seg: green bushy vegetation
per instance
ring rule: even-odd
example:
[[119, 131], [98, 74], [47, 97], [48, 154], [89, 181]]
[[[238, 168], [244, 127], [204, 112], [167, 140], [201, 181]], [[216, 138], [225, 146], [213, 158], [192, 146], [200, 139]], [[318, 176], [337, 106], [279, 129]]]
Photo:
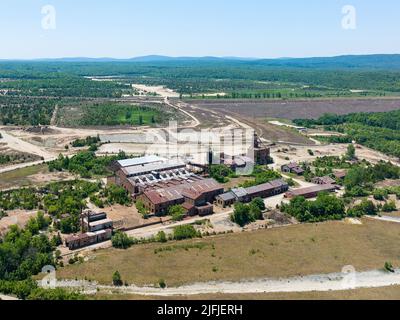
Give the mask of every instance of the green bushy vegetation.
[[0, 241], [0, 292], [4, 294], [16, 295], [19, 299], [38, 300], [80, 300], [85, 298], [81, 294], [63, 289], [53, 289], [51, 290], [39, 288], [37, 282], [32, 279], [32, 276], [39, 274], [44, 266], [56, 266], [56, 262], [54, 256], [55, 247], [45, 234], [40, 234], [39, 231], [44, 230], [48, 227], [48, 221], [44, 218], [43, 214], [39, 214], [36, 218], [32, 218], [25, 229], [21, 229], [17, 226], [11, 226], [9, 230]]
[[32, 210], [38, 207], [40, 201], [40, 197], [35, 189], [26, 188], [28, 189], [21, 189], [9, 191], [0, 192], [0, 209], [5, 210], [13, 210], [17, 209]]
[[103, 188], [100, 182], [92, 182], [78, 180], [72, 181], [54, 182], [40, 188], [20, 189], [2, 192], [0, 192], [0, 210], [5, 211], [18, 209], [33, 210], [44, 210], [54, 221], [54, 227], [62, 232], [68, 234], [80, 231], [80, 215], [82, 211], [87, 205], [87, 198], [94, 200], [94, 204], [99, 205], [100, 207], [117, 203], [121, 205], [129, 206], [131, 203], [131, 198], [125, 189], [115, 186], [111, 186]]
[[94, 152], [90, 151], [81, 152], [70, 158], [60, 155], [57, 160], [48, 163], [48, 165], [50, 172], [67, 170], [74, 173], [79, 174], [83, 178], [91, 178], [94, 176], [105, 176], [111, 174], [107, 167], [115, 160], [119, 160], [126, 159], [127, 155], [123, 152], [121, 152], [117, 155], [113, 156], [97, 157]]
[[248, 224], [256, 221], [257, 220], [262, 220], [263, 216], [262, 212], [266, 209], [264, 202], [261, 198], [257, 198], [253, 200], [248, 204], [236, 203], [234, 207], [234, 211], [231, 216], [231, 221], [236, 223], [240, 226], [243, 227]]
[[298, 125], [310, 127], [317, 126], [325, 126], [325, 130], [336, 131], [345, 134], [345, 136], [340, 136], [324, 137], [323, 140], [333, 143], [349, 143], [355, 141], [360, 144], [392, 156], [400, 157], [400, 110], [378, 113], [356, 113], [348, 115], [341, 115], [327, 114], [316, 120], [304, 120], [300, 119], [293, 121]]
[[96, 145], [101, 141], [99, 136], [93, 137], [89, 136], [84, 139], [79, 139], [75, 140], [71, 143], [72, 147], [76, 148], [88, 146]]
[[254, 178], [241, 184], [240, 183], [240, 187], [246, 188], [259, 185], [262, 184], [278, 179], [282, 178], [281, 174], [278, 172], [274, 170], [269, 169], [262, 166], [255, 166], [255, 167], [250, 177]]
[[281, 207], [282, 212], [284, 212], [294, 217], [301, 222], [318, 222], [330, 220], [340, 220], [346, 216], [346, 211], [345, 204], [342, 199], [337, 198], [335, 195], [331, 195], [327, 193], [320, 193], [315, 201], [309, 201], [302, 197], [296, 197], [292, 199], [289, 204], [282, 204]]
[[182, 225], [174, 228], [173, 233], [173, 237], [175, 240], [179, 240], [190, 239], [195, 238], [201, 236], [199, 232], [197, 232], [195, 228], [191, 225]]
[[23, 153], [13, 153], [11, 154], [0, 154], [0, 165], [9, 164], [31, 162], [36, 161], [41, 159], [43, 159], [35, 155]]
[[230, 181], [228, 180], [235, 177], [235, 174], [233, 170], [229, 167], [225, 165], [221, 164], [222, 165], [211, 165], [210, 168], [210, 176], [216, 180], [221, 183], [225, 183]]
[[171, 216], [173, 221], [181, 221], [184, 219], [186, 212], [185, 214], [185, 209], [180, 205], [174, 205], [176, 206], [171, 206], [168, 210], [168, 215], [170, 215]]
[[82, 107], [82, 112], [83, 114], [76, 124], [84, 126], [108, 126], [129, 125], [133, 126], [154, 125], [163, 121], [163, 117], [161, 112], [154, 108], [142, 106], [127, 105], [112, 103], [102, 103], [104, 104], [84, 105]]
[[29, 125], [34, 126], [39, 125], [49, 125], [53, 112], [58, 101], [56, 99], [44, 98], [21, 97], [5, 96], [0, 95], [0, 125]]
[[344, 181], [344, 185], [346, 189], [346, 196], [363, 196], [368, 195], [374, 191], [374, 184], [380, 181], [387, 179], [400, 179], [400, 168], [388, 162], [382, 161], [375, 165], [357, 165], [348, 170], [346, 177]]
[[[0, 77], [6, 73], [9, 80], [0, 82], [0, 89], [8, 90], [8, 95], [13, 96], [54, 97], [87, 97], [98, 98], [103, 97], [114, 98], [121, 97], [124, 92], [131, 93], [133, 89], [128, 85], [122, 84], [118, 82], [104, 81], [93, 81], [80, 76], [64, 73], [53, 72], [43, 64], [35, 64], [38, 66], [44, 66], [44, 70], [37, 72], [33, 71], [35, 66], [23, 66], [16, 64], [14, 70], [7, 73], [0, 68]], [[57, 66], [52, 70], [59, 69]], [[27, 67], [29, 69], [23, 69]]]
[[126, 233], [122, 232], [116, 232], [112, 237], [112, 244], [114, 248], [123, 249], [127, 249], [137, 242], [138, 241], [128, 236]]

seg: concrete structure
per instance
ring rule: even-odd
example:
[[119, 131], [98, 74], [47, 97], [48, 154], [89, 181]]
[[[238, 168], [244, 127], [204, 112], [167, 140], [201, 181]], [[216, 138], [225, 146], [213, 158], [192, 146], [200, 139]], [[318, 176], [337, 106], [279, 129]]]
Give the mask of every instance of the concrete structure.
[[70, 250], [74, 250], [109, 240], [112, 236], [113, 222], [112, 220], [107, 218], [107, 214], [103, 212], [97, 213], [90, 210], [85, 210], [81, 216], [81, 221], [82, 233], [73, 235], [65, 239], [65, 244]]
[[290, 191], [285, 194], [285, 197], [291, 199], [295, 197], [300, 196], [307, 198], [313, 198], [317, 197], [320, 193], [325, 192], [334, 192], [338, 189], [338, 185], [332, 185], [326, 184], [328, 185], [318, 185], [310, 187], [298, 189]]
[[333, 184], [337, 183], [336, 182], [335, 180], [328, 176], [323, 176], [325, 177], [317, 177], [312, 179], [312, 183], [320, 185]]
[[112, 234], [112, 230], [110, 229], [105, 229], [107, 230], [102, 230], [95, 232], [91, 232], [75, 235], [69, 237], [65, 239], [65, 244], [70, 250], [74, 250], [88, 246], [98, 243], [100, 243], [111, 239]]
[[266, 147], [262, 142], [260, 138], [255, 133], [254, 140], [254, 159], [256, 164], [261, 165], [266, 165], [272, 163], [273, 161], [270, 154], [270, 148]]
[[289, 185], [285, 181], [278, 179], [280, 180], [275, 180], [268, 183], [263, 184], [247, 188], [241, 188], [233, 189], [229, 192], [217, 196], [216, 201], [219, 206], [224, 207], [230, 206], [237, 202], [241, 202], [245, 203], [249, 202], [258, 197], [262, 198], [266, 198], [280, 194], [285, 192], [289, 190]]
[[148, 157], [129, 159], [116, 162], [109, 168], [114, 172], [114, 175], [108, 178], [108, 184], [115, 184], [123, 187], [135, 198], [142, 194], [147, 190], [154, 187], [156, 189], [168, 187], [171, 185], [175, 185], [202, 179], [190, 171], [185, 163], [178, 161], [169, 161], [166, 159], [154, 156], [148, 156]]
[[289, 163], [291, 164], [284, 165], [281, 167], [281, 171], [285, 173], [292, 173], [298, 175], [302, 175], [304, 174], [304, 170], [296, 163]]
[[222, 185], [221, 185], [213, 179], [206, 179], [183, 183], [171, 187], [145, 190], [143, 194], [137, 198], [142, 201], [145, 207], [150, 213], [158, 215], [166, 215], [170, 207], [174, 205], [183, 205], [190, 215], [203, 214], [209, 211], [211, 204], [219, 194], [223, 193], [224, 189]]
[[99, 213], [94, 212], [91, 210], [86, 210], [82, 213], [81, 218], [82, 233], [83, 232], [95, 232], [106, 229], [112, 229], [113, 227], [113, 222], [112, 220], [107, 218], [107, 214], [103, 212]]
[[87, 226], [87, 230], [90, 232], [95, 232], [106, 229], [111, 229], [113, 226], [113, 221], [110, 219], [103, 219], [101, 220], [87, 223], [89, 222], [85, 221], [85, 222]]

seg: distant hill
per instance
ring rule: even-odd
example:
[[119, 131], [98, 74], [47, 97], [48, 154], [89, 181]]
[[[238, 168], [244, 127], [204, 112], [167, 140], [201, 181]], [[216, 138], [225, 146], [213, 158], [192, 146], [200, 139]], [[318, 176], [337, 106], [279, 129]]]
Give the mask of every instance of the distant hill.
[[[124, 62], [139, 63], [148, 65], [157, 64], [167, 64], [172, 63], [178, 65], [181, 63], [187, 65], [191, 63], [198, 64], [216, 63], [234, 65], [247, 65], [251, 66], [289, 68], [310, 69], [322, 69], [365, 70], [369, 69], [384, 70], [400, 70], [400, 54], [376, 54], [374, 55], [347, 55], [332, 57], [291, 58], [266, 59], [235, 57], [215, 57], [211, 56], [201, 57], [174, 57], [159, 55], [150, 55], [125, 59], [107, 58], [109, 57], [99, 58], [77, 57], [53, 59], [37, 59], [32, 61], [47, 62], [70, 62], [74, 63], [93, 62], [101, 63], [102, 62]], [[6, 62], [12, 60], [0, 60]], [[27, 63], [29, 60], [25, 60]]]
[[253, 63], [267, 66], [291, 67], [302, 68], [314, 68], [321, 69], [321, 68], [338, 69], [400, 69], [400, 54], [378, 54], [374, 55], [350, 55], [331, 57], [296, 58], [270, 59], [258, 60]]

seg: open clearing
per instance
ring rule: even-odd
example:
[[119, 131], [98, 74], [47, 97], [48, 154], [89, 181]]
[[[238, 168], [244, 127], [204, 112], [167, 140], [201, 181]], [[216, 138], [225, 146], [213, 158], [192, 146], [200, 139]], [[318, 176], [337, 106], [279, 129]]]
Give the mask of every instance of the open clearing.
[[197, 100], [189, 101], [197, 106], [215, 111], [220, 110], [225, 110], [245, 116], [256, 118], [265, 118], [270, 117], [274, 118], [291, 119], [305, 118], [310, 119], [319, 117], [325, 113], [330, 113], [345, 114], [357, 112], [382, 112], [400, 109], [400, 99], [392, 98], [377, 99], [369, 98], [365, 99], [331, 99], [280, 101], [256, 100]]
[[71, 179], [74, 179], [74, 176], [68, 173], [64, 172], [58, 172], [50, 173], [46, 164], [41, 164], [39, 165], [31, 166], [11, 171], [0, 173], [0, 190], [8, 189], [12, 188], [42, 185], [48, 183], [55, 181], [63, 181]]
[[[174, 286], [211, 281], [234, 281], [258, 278], [282, 278], [340, 272], [345, 265], [353, 265], [357, 271], [381, 269], [386, 261], [391, 261], [395, 267], [400, 264], [400, 250], [397, 244], [400, 239], [400, 224], [362, 219], [362, 225], [347, 224], [343, 222], [331, 222], [320, 224], [308, 224], [264, 230], [179, 242], [172, 242], [164, 245], [158, 244], [138, 245], [124, 251], [113, 249], [108, 249], [89, 253], [88, 262], [70, 266], [58, 270], [57, 276], [62, 279], [88, 279], [95, 280], [102, 284], [110, 284], [112, 274], [116, 269], [121, 273], [123, 280], [131, 284], [142, 285], [158, 283], [159, 279], [164, 279], [169, 286]], [[173, 246], [171, 250], [155, 254], [155, 249], [165, 248]]]

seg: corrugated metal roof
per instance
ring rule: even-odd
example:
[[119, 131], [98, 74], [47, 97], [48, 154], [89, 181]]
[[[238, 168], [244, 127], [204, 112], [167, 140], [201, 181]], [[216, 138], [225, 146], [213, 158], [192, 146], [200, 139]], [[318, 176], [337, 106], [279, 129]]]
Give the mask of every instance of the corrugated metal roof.
[[151, 163], [134, 166], [126, 167], [122, 169], [122, 170], [126, 176], [130, 177], [135, 176], [139, 176], [148, 174], [152, 174], [153, 172], [157, 172], [170, 170], [177, 169], [184, 169], [186, 166], [186, 164], [182, 162], [167, 162], [163, 163]]
[[213, 191], [218, 190], [223, 188], [220, 184], [213, 179], [206, 179], [189, 183], [189, 182], [178, 185], [156, 190], [145, 191], [144, 194], [152, 203], [157, 204], [165, 202], [170, 201], [181, 199], [185, 196], [189, 198], [196, 199], [204, 193]]
[[243, 188], [234, 188], [236, 189], [232, 189], [232, 191], [236, 196], [237, 198], [241, 198], [247, 196], [248, 194], [247, 190]]
[[287, 186], [287, 183], [284, 181], [280, 179], [276, 180], [274, 180], [270, 182], [256, 186], [250, 187], [246, 189], [249, 195], [265, 191], [271, 190], [282, 187]]
[[123, 168], [132, 166], [136, 166], [146, 164], [158, 162], [164, 162], [168, 160], [154, 155], [150, 155], [144, 157], [128, 159], [117, 161], [118, 164]]
[[224, 201], [231, 201], [236, 199], [236, 198], [233, 192], [228, 192], [223, 194], [222, 194], [218, 196], [218, 197]]
[[336, 190], [337, 188], [337, 186], [328, 184], [329, 185], [318, 185], [310, 187], [293, 190], [287, 193], [294, 196], [298, 196], [310, 194], [317, 192], [330, 191]]
[[90, 226], [93, 227], [93, 226], [97, 226], [110, 223], [114, 222], [110, 219], [105, 219], [97, 221], [93, 222], [90, 222]]

